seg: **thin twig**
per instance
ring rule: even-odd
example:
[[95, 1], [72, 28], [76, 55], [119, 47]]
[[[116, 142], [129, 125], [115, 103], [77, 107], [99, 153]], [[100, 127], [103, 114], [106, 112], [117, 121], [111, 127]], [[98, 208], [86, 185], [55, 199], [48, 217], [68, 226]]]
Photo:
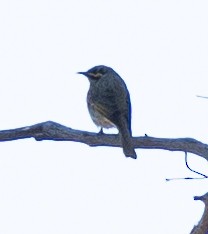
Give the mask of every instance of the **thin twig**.
[[196, 95], [197, 97], [202, 98], [208, 99], [208, 97], [204, 96]]
[[196, 171], [190, 168], [187, 161], [187, 152], [185, 152], [185, 163], [187, 168], [191, 171], [204, 177], [196, 178], [191, 177], [179, 178], [170, 178], [166, 179], [166, 181], [177, 180], [184, 180], [199, 179], [207, 179], [208, 177], [207, 175], [206, 177], [206, 175]]
[[[196, 171], [190, 168], [187, 161], [187, 152], [185, 152], [185, 162], [188, 169], [193, 172], [204, 177], [204, 178], [208, 178], [208, 176], [206, 176], [206, 175]], [[195, 179], [194, 177], [193, 179]]]

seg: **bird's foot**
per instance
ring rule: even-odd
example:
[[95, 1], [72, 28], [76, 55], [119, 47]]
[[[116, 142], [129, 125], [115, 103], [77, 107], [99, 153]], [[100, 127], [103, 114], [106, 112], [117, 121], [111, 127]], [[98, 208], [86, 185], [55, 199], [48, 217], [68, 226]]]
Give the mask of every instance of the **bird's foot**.
[[96, 134], [101, 135], [103, 135], [104, 134], [103, 129], [102, 127], [99, 132]]

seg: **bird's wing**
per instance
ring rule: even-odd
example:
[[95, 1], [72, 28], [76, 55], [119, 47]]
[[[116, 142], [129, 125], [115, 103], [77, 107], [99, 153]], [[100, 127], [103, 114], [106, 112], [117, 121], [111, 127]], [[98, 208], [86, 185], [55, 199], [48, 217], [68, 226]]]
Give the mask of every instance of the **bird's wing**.
[[118, 123], [118, 119], [122, 116], [125, 119], [127, 119], [128, 125], [129, 130], [131, 131], [131, 106], [129, 94], [127, 89], [119, 82], [120, 83], [115, 83], [115, 86], [111, 84], [111, 86], [106, 87], [104, 92], [102, 92], [102, 97], [99, 98], [95, 100], [93, 100], [95, 110], [101, 114], [115, 124]]

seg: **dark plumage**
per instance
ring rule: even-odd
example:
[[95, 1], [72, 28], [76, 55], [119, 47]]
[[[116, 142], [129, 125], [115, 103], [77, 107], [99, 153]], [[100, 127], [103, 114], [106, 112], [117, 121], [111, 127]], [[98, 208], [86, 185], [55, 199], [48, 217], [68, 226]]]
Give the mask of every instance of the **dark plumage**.
[[131, 107], [130, 96], [126, 85], [120, 76], [111, 68], [106, 66], [101, 65], [92, 68], [86, 72], [79, 72], [79, 74], [82, 74], [89, 78], [90, 83], [90, 87], [87, 96], [87, 101], [89, 112], [94, 123], [102, 128], [118, 127], [119, 132], [121, 138], [124, 154], [128, 157], [136, 158], [137, 156], [131, 141]]

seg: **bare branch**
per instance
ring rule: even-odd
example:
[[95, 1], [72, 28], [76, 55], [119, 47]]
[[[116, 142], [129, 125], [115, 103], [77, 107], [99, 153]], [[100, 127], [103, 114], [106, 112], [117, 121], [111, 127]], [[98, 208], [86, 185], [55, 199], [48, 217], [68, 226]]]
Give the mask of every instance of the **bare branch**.
[[[51, 121], [40, 123], [30, 126], [14, 129], [8, 130], [4, 130], [0, 131], [0, 141], [9, 141], [27, 138], [34, 138], [38, 141], [44, 140], [65, 141], [72, 141], [84, 143], [90, 146], [104, 146], [121, 147], [121, 143], [119, 138], [117, 134], [100, 134], [77, 130], [73, 129]], [[133, 143], [135, 148], [150, 149], [160, 149], [172, 151], [182, 151], [192, 153], [200, 156], [208, 160], [208, 145], [191, 138], [180, 138], [174, 139], [149, 137], [148, 135], [143, 137], [133, 137]]]
[[207, 234], [208, 232], [208, 193], [207, 193], [202, 196], [196, 196], [195, 195], [194, 200], [199, 200], [203, 202], [204, 202], [205, 206], [204, 212], [197, 226], [194, 226], [194, 227], [191, 232], [190, 234]]

